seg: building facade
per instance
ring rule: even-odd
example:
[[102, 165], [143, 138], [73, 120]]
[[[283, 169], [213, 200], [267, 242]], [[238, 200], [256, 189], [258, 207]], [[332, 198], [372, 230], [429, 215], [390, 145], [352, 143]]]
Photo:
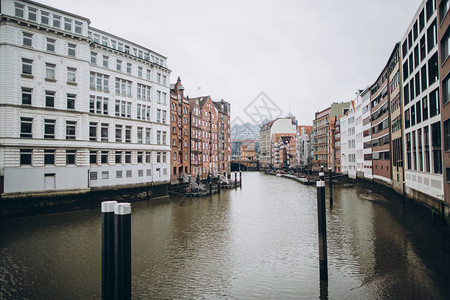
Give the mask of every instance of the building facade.
[[298, 125], [298, 130], [296, 134], [296, 146], [297, 162], [297, 166], [301, 168], [308, 168], [309, 164], [312, 160], [311, 151], [311, 142], [310, 138], [313, 126]]
[[273, 158], [272, 150], [273, 142], [272, 138], [274, 134], [279, 134], [283, 133], [290, 134], [296, 134], [297, 130], [297, 125], [294, 117], [288, 117], [284, 118], [279, 118], [275, 120], [269, 122], [265, 124], [261, 127], [260, 134], [260, 167], [264, 169], [273, 167], [272, 164], [272, 156]]
[[408, 196], [419, 200], [430, 199], [443, 200], [443, 187], [441, 117], [440, 109], [441, 109], [439, 93], [439, 58], [437, 34], [438, 20], [435, 0], [424, 0], [417, 11], [401, 41], [402, 63], [403, 100], [404, 108], [404, 125], [405, 137], [404, 141], [405, 165], [405, 189]]
[[90, 26], [90, 19], [34, 2], [1, 0], [0, 54], [5, 64], [0, 73], [0, 116], [5, 122], [0, 131], [0, 138], [4, 141], [0, 148], [0, 173], [4, 194], [87, 190], [95, 188], [133, 186], [150, 182], [166, 182], [170, 179], [168, 134], [169, 126], [167, 115], [169, 108], [169, 72], [165, 57], [149, 49]]
[[178, 182], [178, 180], [184, 176], [188, 176], [191, 172], [190, 167], [190, 114], [189, 107], [190, 109], [189, 101], [184, 98], [184, 88], [181, 83], [181, 79], [179, 77], [176, 83], [171, 85], [170, 96], [170, 118], [171, 129], [170, 133], [171, 157], [171, 182]]

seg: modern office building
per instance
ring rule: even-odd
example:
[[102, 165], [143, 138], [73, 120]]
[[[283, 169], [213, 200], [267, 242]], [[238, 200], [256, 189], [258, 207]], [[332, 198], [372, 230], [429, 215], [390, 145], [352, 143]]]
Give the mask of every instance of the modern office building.
[[[439, 201], [444, 200], [443, 189], [443, 183], [441, 119], [441, 109], [439, 93], [439, 65], [438, 38], [437, 32], [439, 25], [435, 0], [424, 0], [417, 11], [401, 41], [402, 63], [403, 100], [404, 108], [404, 122], [405, 138], [404, 142], [405, 164], [405, 187], [407, 195], [415, 199], [426, 201], [432, 206], [440, 206]], [[432, 199], [438, 200], [432, 203]]]
[[0, 51], [2, 66], [0, 73], [0, 119], [4, 121], [0, 127], [0, 158], [1, 194], [6, 194], [79, 191], [145, 185], [151, 182], [167, 182], [170, 177], [169, 162], [170, 148], [168, 144], [169, 126], [169, 71], [166, 57], [136, 43], [92, 27], [89, 19], [32, 1], [22, 0], [1, 0]]

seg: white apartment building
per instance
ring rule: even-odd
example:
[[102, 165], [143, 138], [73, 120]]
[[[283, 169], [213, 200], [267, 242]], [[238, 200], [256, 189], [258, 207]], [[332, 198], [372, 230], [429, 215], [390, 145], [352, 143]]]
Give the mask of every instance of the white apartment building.
[[296, 135], [296, 151], [297, 159], [298, 166], [303, 167], [308, 167], [309, 163], [312, 159], [311, 150], [312, 150], [310, 138], [310, 135], [312, 127], [308, 132], [305, 127], [300, 127], [299, 125], [299, 130]]
[[[358, 133], [362, 131], [362, 146], [357, 141], [357, 147], [358, 151], [362, 149], [363, 157], [362, 161], [363, 167], [363, 174], [364, 178], [373, 179], [372, 168], [372, 151], [371, 128], [371, 120], [370, 97], [370, 87], [368, 87], [357, 96], [360, 98], [360, 111], [358, 111], [361, 115], [362, 123], [360, 123], [361, 129], [356, 129]], [[361, 162], [360, 159], [359, 157], [359, 162]]]
[[340, 118], [341, 144], [341, 167], [342, 173], [347, 173], [349, 178], [356, 178], [356, 144], [355, 109], [355, 101], [351, 100], [348, 112]]
[[404, 108], [404, 123], [405, 137], [404, 141], [405, 164], [405, 179], [406, 195], [415, 198], [419, 197], [421, 193], [443, 201], [442, 151], [441, 146], [441, 122], [439, 92], [439, 65], [437, 32], [438, 20], [435, 0], [423, 0], [401, 41], [402, 63], [402, 73]]
[[74, 191], [87, 190], [92, 188], [123, 187], [147, 184], [151, 182], [165, 182], [170, 180], [169, 111], [169, 81], [170, 71], [167, 67], [166, 57], [139, 45], [90, 26], [90, 19], [28, 0], [1, 0], [0, 51], [1, 62], [0, 77], [0, 118], [3, 122], [0, 127], [0, 175], [4, 194]]

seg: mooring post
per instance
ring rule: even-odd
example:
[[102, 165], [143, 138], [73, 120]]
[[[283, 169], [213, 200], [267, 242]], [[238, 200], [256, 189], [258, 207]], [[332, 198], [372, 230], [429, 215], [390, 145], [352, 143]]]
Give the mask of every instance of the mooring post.
[[320, 181], [324, 181], [324, 170], [322, 165], [321, 168], [321, 169], [319, 173], [319, 179]]
[[218, 181], [217, 190], [218, 188], [218, 194], [220, 194], [221, 182], [220, 178]]
[[118, 300], [127, 299], [131, 299], [131, 203], [118, 203], [115, 205], [114, 218], [114, 289], [115, 287], [114, 299]]
[[239, 176], [240, 188], [242, 188], [242, 171], [239, 171], [239, 175], [241, 176]]
[[326, 220], [325, 197], [325, 182], [322, 180], [316, 182], [317, 188], [317, 198], [318, 220], [319, 252], [319, 256], [320, 280], [328, 280], [327, 263], [327, 249], [326, 226]]
[[208, 175], [209, 183], [209, 194], [212, 195], [212, 178], [211, 174]]
[[329, 195], [330, 207], [334, 206], [333, 205], [333, 199], [332, 184], [333, 186], [332, 181], [332, 170], [330, 166], [329, 171]]
[[237, 172], [233, 173], [235, 174], [235, 188], [237, 188]]
[[114, 211], [117, 201], [104, 201], [101, 203], [102, 223], [102, 251], [101, 255], [102, 259], [101, 266], [101, 277], [102, 295], [102, 299], [113, 299], [114, 295]]

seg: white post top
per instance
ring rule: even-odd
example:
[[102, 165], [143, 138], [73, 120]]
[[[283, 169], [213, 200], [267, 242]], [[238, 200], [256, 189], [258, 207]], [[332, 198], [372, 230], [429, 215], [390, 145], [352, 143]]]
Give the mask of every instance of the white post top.
[[324, 176], [324, 172], [319, 172], [319, 176]]
[[117, 204], [117, 201], [103, 201], [101, 204], [101, 212], [104, 213], [110, 212], [114, 212], [115, 205]]
[[118, 203], [115, 205], [115, 209], [114, 211], [116, 215], [124, 215], [131, 214], [131, 204], [129, 203]]

